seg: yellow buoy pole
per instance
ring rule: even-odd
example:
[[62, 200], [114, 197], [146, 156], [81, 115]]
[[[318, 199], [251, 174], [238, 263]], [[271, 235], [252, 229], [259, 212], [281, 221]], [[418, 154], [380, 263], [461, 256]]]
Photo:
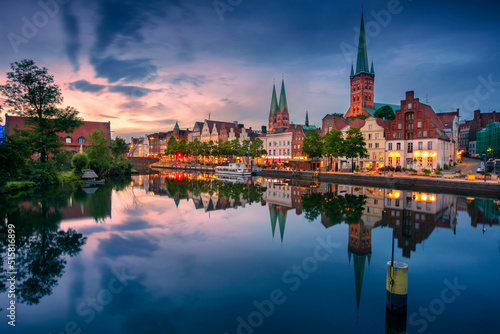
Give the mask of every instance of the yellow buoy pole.
[[408, 265], [402, 262], [396, 261], [388, 261], [387, 264], [386, 295], [386, 305], [389, 310], [393, 312], [399, 313], [406, 312], [407, 308], [408, 277]]

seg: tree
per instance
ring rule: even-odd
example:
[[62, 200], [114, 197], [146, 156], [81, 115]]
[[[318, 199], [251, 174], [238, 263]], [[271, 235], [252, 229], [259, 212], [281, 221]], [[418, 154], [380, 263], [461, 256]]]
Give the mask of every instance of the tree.
[[113, 139], [111, 143], [111, 151], [114, 157], [117, 158], [117, 157], [126, 153], [130, 150], [128, 145], [123, 138], [118, 137], [114, 139]]
[[363, 114], [359, 114], [351, 118], [354, 120], [355, 119], [360, 119], [365, 120], [369, 117]]
[[89, 159], [86, 153], [77, 153], [72, 157], [71, 162], [72, 166], [74, 167], [76, 172], [80, 175], [82, 174], [82, 169], [86, 168], [87, 167], [89, 163]]
[[176, 154], [177, 148], [177, 141], [175, 137], [173, 136], [171, 136], [168, 141], [167, 144], [167, 146], [164, 151], [165, 155], [171, 155]]
[[111, 166], [112, 160], [110, 153], [109, 143], [105, 138], [105, 133], [101, 130], [93, 130], [89, 135], [89, 143], [87, 153], [89, 160], [89, 164], [91, 168], [98, 174], [106, 175], [108, 171]]
[[339, 113], [333, 113], [330, 115], [337, 117], [343, 118], [345, 116], [343, 114]]
[[394, 111], [390, 106], [386, 105], [383, 106], [375, 111], [374, 116], [378, 118], [384, 118], [384, 116], [386, 120], [393, 120], [395, 119], [395, 115]]
[[25, 118], [26, 129], [19, 131], [20, 135], [30, 140], [31, 153], [39, 153], [42, 162], [47, 161], [49, 154], [54, 153], [63, 145], [59, 139], [58, 132], [70, 133], [80, 126], [84, 124], [82, 119], [77, 117], [78, 111], [71, 107], [59, 108], [58, 106], [64, 101], [60, 89], [54, 82], [54, 77], [48, 73], [47, 67], [40, 68], [34, 64], [33, 60], [23, 60], [11, 64], [12, 72], [7, 72], [7, 81], [5, 85], [0, 85], [0, 91], [6, 98], [5, 103], [10, 107], [10, 111]]
[[267, 152], [264, 148], [263, 150], [263, 141], [259, 138], [257, 138], [251, 143], [250, 148], [250, 155], [253, 159], [254, 158], [263, 154], [267, 154]]
[[348, 158], [351, 158], [351, 168], [353, 168], [353, 159], [356, 157], [363, 158], [368, 157], [368, 152], [366, 148], [366, 144], [363, 136], [359, 128], [354, 127], [350, 127], [346, 133], [345, 146], [345, 150], [346, 154], [344, 155]]
[[303, 142], [302, 152], [306, 154], [309, 158], [313, 159], [317, 159], [317, 158], [322, 156], [323, 152], [324, 144], [320, 135], [315, 131], [308, 131], [305, 136], [305, 138]]
[[16, 135], [12, 135], [3, 140], [5, 141], [0, 144], [0, 188], [4, 186], [6, 182], [15, 180], [21, 177], [22, 171], [26, 164], [26, 160], [30, 155], [28, 144], [21, 138]]
[[[326, 134], [324, 141], [324, 155], [330, 157], [330, 159], [345, 155], [345, 151], [344, 140], [343, 135], [341, 131], [337, 129], [333, 129]], [[331, 166], [334, 163], [331, 161]]]

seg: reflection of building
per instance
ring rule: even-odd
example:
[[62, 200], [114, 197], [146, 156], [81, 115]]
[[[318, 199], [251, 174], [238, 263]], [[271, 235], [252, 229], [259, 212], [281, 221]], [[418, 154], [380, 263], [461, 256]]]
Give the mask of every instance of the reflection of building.
[[403, 249], [403, 256], [409, 258], [411, 251], [416, 251], [416, 245], [428, 238], [435, 228], [446, 228], [455, 231], [456, 219], [456, 199], [453, 195], [439, 194], [433, 194], [421, 193], [401, 190], [386, 190], [385, 203], [385, 212], [384, 219], [393, 230], [394, 228], [395, 236], [398, 240], [398, 247]]
[[290, 210], [295, 209], [297, 215], [302, 214], [302, 204], [301, 195], [306, 193], [310, 190], [306, 185], [299, 182], [295, 187], [287, 184], [276, 183], [268, 179], [269, 180], [263, 180], [262, 186], [267, 188], [266, 192], [263, 194], [262, 201], [268, 204], [270, 215], [271, 224], [273, 239], [275, 234], [276, 223], [279, 223], [281, 242], [283, 242], [284, 231], [286, 223], [287, 213]]
[[468, 213], [471, 219], [471, 226], [475, 227], [480, 226], [487, 226], [500, 225], [500, 209], [494, 201], [490, 200], [459, 197], [458, 200], [460, 204], [459, 210], [464, 211]]

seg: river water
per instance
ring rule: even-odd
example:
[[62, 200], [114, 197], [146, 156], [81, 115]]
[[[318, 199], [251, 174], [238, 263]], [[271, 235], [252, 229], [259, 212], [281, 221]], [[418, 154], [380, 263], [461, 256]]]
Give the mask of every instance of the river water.
[[[458, 197], [453, 195], [334, 184], [301, 182], [266, 178], [218, 180], [214, 175], [159, 172], [107, 184], [103, 187], [74, 190], [62, 187], [4, 196], [0, 204], [0, 213], [4, 219], [0, 231], [0, 251], [4, 260], [0, 276], [0, 333], [246, 333], [498, 333], [500, 326], [500, 248], [499, 207], [493, 199]], [[395, 314], [386, 309], [387, 262], [393, 259], [408, 265], [407, 313]], [[9, 253], [8, 237], [15, 234], [15, 256]]]

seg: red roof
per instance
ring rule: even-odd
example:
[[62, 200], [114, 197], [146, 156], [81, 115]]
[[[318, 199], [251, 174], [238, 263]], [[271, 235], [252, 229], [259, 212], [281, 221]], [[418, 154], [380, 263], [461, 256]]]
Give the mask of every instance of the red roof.
[[356, 119], [352, 119], [348, 120], [348, 122], [349, 126], [359, 128], [363, 127], [365, 124], [365, 120], [357, 118]]
[[389, 120], [385, 120], [381, 118], [376, 118], [376, 123], [384, 129], [385, 131], [390, 130], [391, 121]]
[[[109, 146], [111, 146], [110, 139], [110, 122], [101, 122], [85, 121], [84, 125], [80, 126], [79, 128], [75, 129], [73, 133], [69, 133], [61, 132], [57, 134], [66, 147], [78, 147], [82, 144], [77, 143], [82, 136], [85, 140], [84, 147], [88, 141], [88, 136], [92, 131], [97, 130], [102, 130], [104, 133], [105, 139], [109, 142]], [[7, 130], [7, 136], [12, 135], [16, 126], [20, 129], [26, 128], [24, 123], [25, 117], [6, 115], [6, 119], [5, 123]], [[66, 143], [65, 138], [71, 137], [71, 143]]]
[[458, 116], [457, 113], [458, 112], [446, 112], [444, 113], [440, 113], [436, 114], [439, 118], [443, 124], [444, 128], [450, 129], [454, 126], [453, 125], [454, 118]]
[[445, 127], [444, 126], [440, 119], [434, 111], [431, 106], [421, 103], [419, 104], [424, 107], [424, 115], [430, 118], [430, 120], [435, 126], [441, 130], [444, 130]]

